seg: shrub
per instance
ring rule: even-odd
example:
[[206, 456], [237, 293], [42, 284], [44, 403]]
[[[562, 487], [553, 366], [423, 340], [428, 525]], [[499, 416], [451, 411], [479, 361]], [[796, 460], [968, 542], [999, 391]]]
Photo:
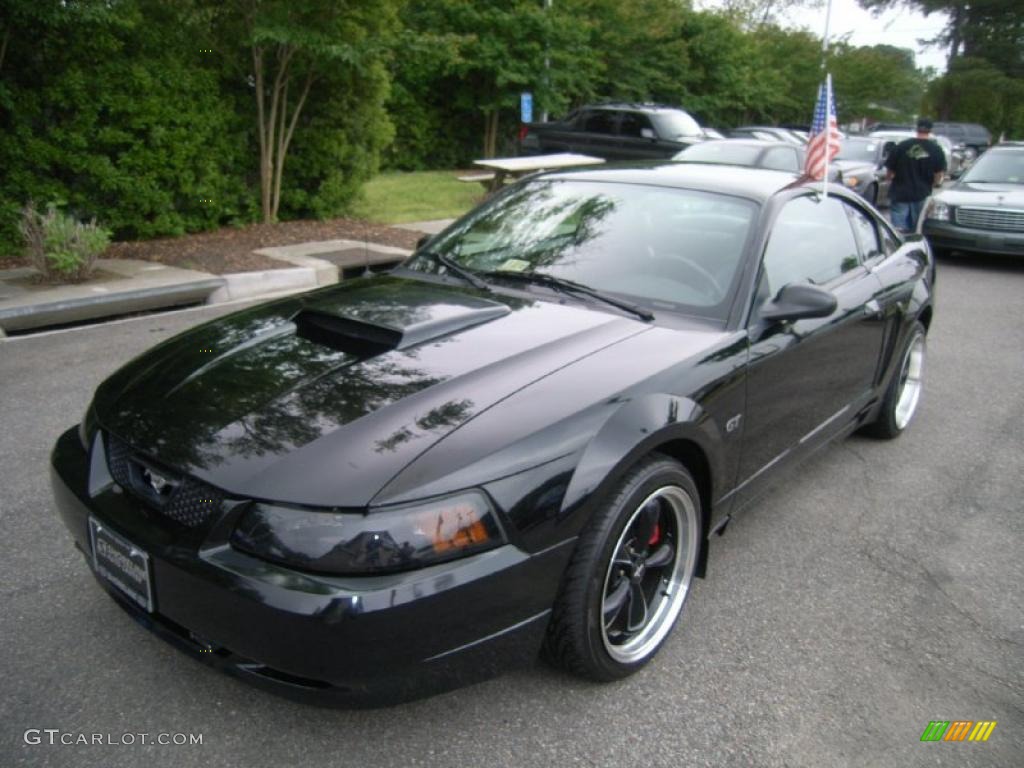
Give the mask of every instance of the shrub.
[[99, 256], [110, 244], [110, 233], [96, 224], [95, 220], [85, 224], [58, 210], [54, 204], [49, 204], [45, 214], [40, 214], [31, 202], [22, 211], [20, 226], [31, 264], [47, 282], [80, 282], [89, 277]]

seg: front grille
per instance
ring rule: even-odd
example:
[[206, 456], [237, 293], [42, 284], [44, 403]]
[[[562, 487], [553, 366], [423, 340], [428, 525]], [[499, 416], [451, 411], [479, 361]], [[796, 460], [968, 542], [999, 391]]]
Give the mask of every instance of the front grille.
[[186, 475], [181, 475], [167, 471], [134, 454], [126, 444], [111, 435], [105, 434], [109, 474], [119, 486], [152, 509], [182, 525], [193, 528], [202, 524], [221, 508], [225, 496], [220, 490]]
[[989, 208], [981, 208], [961, 207], [956, 209], [955, 215], [957, 224], [969, 227], [1001, 231], [1018, 232], [1024, 232], [1024, 211], [1020, 210]]

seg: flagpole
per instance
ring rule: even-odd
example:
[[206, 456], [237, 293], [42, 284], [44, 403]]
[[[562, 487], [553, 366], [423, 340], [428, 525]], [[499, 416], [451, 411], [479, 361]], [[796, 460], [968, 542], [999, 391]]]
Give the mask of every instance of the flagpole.
[[826, 12], [825, 26], [822, 49], [822, 68], [826, 69], [826, 57], [828, 50], [830, 31], [830, 23], [832, 7], [832, 0], [828, 0]]
[[830, 73], [826, 73], [826, 121], [825, 126], [826, 138], [824, 150], [823, 198], [827, 199], [828, 194], [827, 187], [829, 179], [829, 136], [831, 132], [831, 116], [830, 112], [833, 102], [831, 77]]
[[[827, 60], [830, 32], [830, 26], [832, 7], [832, 0], [827, 0], [825, 26], [822, 44], [822, 58], [821, 63], [822, 69], [826, 74], [826, 106], [827, 110], [833, 103], [831, 77], [827, 70]], [[829, 163], [828, 141], [826, 138], [825, 153], [825, 161], [823, 181], [823, 199], [827, 199], [827, 193]], [[826, 131], [830, 130], [831, 114], [826, 114]]]

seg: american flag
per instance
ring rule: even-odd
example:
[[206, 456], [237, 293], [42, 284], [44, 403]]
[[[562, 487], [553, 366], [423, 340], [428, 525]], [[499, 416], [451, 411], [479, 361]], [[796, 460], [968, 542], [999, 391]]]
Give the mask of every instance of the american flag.
[[805, 171], [807, 175], [816, 180], [824, 179], [828, 164], [839, 151], [841, 137], [837, 127], [836, 113], [832, 90], [831, 76], [827, 75], [825, 83], [820, 85], [807, 149]]

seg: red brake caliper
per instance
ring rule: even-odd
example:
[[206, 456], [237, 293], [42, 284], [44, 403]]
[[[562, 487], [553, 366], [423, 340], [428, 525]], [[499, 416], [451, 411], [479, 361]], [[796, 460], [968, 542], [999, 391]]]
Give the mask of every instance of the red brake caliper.
[[661, 535], [660, 524], [660, 520], [657, 524], [651, 537], [647, 543], [648, 546], [654, 546], [660, 541]]

